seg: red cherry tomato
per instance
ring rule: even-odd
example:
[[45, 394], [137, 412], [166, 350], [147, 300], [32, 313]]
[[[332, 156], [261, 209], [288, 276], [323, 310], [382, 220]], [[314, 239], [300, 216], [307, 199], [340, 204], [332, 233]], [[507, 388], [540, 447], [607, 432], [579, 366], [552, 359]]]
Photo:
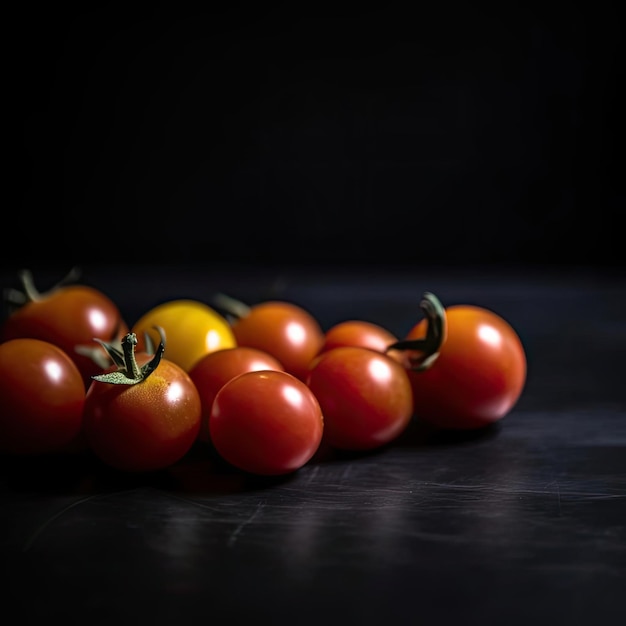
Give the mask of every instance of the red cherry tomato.
[[243, 373], [227, 382], [218, 392], [213, 403], [209, 423], [211, 441], [219, 455], [233, 466], [247, 472], [260, 475], [280, 475], [294, 472], [307, 463], [319, 448], [323, 434], [324, 420], [318, 401], [309, 388], [300, 380], [284, 371], [270, 370]]
[[377, 448], [389, 443], [401, 434], [410, 423], [413, 411], [412, 391], [406, 369], [396, 360], [384, 354], [358, 346], [345, 346], [332, 349], [322, 354], [311, 369], [306, 383], [320, 402], [325, 421], [324, 438], [329, 445], [337, 449], [361, 451]]
[[317, 354], [324, 342], [324, 333], [317, 320], [306, 310], [296, 304], [284, 301], [266, 301], [250, 307], [246, 314], [238, 317], [232, 322], [232, 329], [235, 336], [237, 345], [255, 348], [270, 354], [279, 360], [287, 372], [304, 381], [308, 373], [309, 364]]
[[[524, 348], [518, 335], [511, 325], [496, 313], [481, 307], [469, 305], [456, 305], [445, 308], [447, 331], [447, 337], [440, 348], [439, 355], [428, 369], [409, 372], [413, 391], [416, 416], [437, 426], [448, 429], [476, 429], [495, 422], [508, 414], [521, 395], [526, 379], [527, 363]], [[422, 320], [411, 329], [407, 336], [408, 340], [423, 338], [426, 331], [426, 321]]]
[[[350, 319], [338, 323], [328, 329], [324, 335], [324, 342], [318, 353], [318, 356], [334, 348], [344, 346], [358, 346], [370, 349], [381, 353], [385, 353], [401, 363], [405, 363], [404, 356], [401, 351], [386, 349], [399, 340], [391, 331], [384, 327], [369, 321], [357, 319]], [[316, 362], [312, 360], [310, 367]]]
[[20, 454], [37, 454], [57, 452], [70, 445], [80, 434], [85, 396], [85, 388], [80, 372], [71, 358], [58, 346], [38, 339], [20, 338], [0, 343], [0, 450], [7, 453]]
[[198, 438], [202, 441], [209, 442], [210, 436], [208, 423], [213, 402], [218, 391], [228, 381], [238, 375], [249, 371], [278, 370], [284, 371], [282, 364], [274, 357], [263, 351], [243, 346], [222, 349], [207, 354], [198, 361], [188, 373], [199, 391], [202, 404], [202, 413], [201, 426]]
[[[156, 366], [150, 373], [137, 377], [134, 373], [135, 368], [147, 368], [154, 360], [146, 362], [149, 356], [145, 352], [137, 359], [130, 349], [127, 353], [126, 367], [110, 368], [108, 374], [120, 374], [134, 382], [116, 384], [102, 381], [106, 374], [95, 379], [87, 392], [84, 413], [84, 432], [89, 446], [103, 462], [122, 471], [141, 472], [163, 469], [179, 461], [190, 449], [197, 438], [200, 426], [201, 403], [198, 391], [188, 374], [176, 363], [160, 357], [162, 349], [151, 359], [160, 358]], [[136, 336], [131, 332], [125, 337], [126, 345], [132, 340], [136, 343]]]
[[1, 337], [3, 341], [16, 338], [35, 338], [53, 343], [65, 351], [76, 364], [83, 378], [85, 389], [91, 384], [91, 376], [101, 372], [109, 363], [101, 347], [94, 339], [99, 339], [106, 342], [120, 340], [126, 332], [128, 328], [117, 305], [106, 295], [94, 287], [78, 284], [59, 284], [48, 292], [40, 293], [35, 289], [31, 275], [24, 271], [21, 275], [24, 286], [24, 301], [4, 321], [1, 331]]

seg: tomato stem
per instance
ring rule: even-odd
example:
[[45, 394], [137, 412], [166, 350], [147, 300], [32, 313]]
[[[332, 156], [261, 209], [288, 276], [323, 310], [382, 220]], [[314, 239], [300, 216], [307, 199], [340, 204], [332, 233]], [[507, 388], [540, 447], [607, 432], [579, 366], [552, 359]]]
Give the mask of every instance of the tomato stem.
[[21, 290], [10, 287], [3, 290], [2, 297], [6, 310], [9, 315], [17, 310], [29, 302], [33, 302], [42, 301], [61, 287], [68, 283], [76, 281], [80, 273], [78, 268], [74, 266], [66, 276], [47, 292], [40, 292], [36, 287], [32, 273], [28, 269], [23, 269], [18, 272], [18, 277], [21, 284]]
[[245, 317], [249, 314], [251, 307], [243, 302], [223, 293], [216, 293], [212, 300], [215, 307], [225, 312], [229, 316], [239, 319]]
[[135, 333], [129, 333], [122, 339], [121, 344], [124, 356], [124, 361], [129, 374], [133, 378], [139, 378], [141, 375], [141, 371], [136, 359], [135, 352], [135, 348], [137, 344], [137, 338]]
[[123, 337], [121, 341], [122, 352], [112, 344], [96, 339], [105, 349], [118, 369], [114, 371], [92, 376], [93, 380], [106, 383], [132, 385], [143, 381], [158, 367], [165, 349], [165, 337], [163, 329], [159, 327], [155, 327], [160, 336], [161, 340], [151, 360], [142, 366], [138, 365], [135, 353], [137, 338], [135, 333], [130, 332]]
[[66, 276], [47, 292], [43, 293], [38, 290], [35, 284], [31, 270], [24, 269], [19, 272], [19, 278], [23, 288], [27, 301], [39, 301], [44, 299], [52, 293], [65, 285], [76, 281], [80, 275], [80, 271], [77, 267], [73, 267]]
[[445, 309], [437, 297], [432, 292], [424, 292], [420, 306], [425, 315], [427, 325], [425, 337], [417, 339], [410, 339], [398, 341], [388, 346], [386, 350], [403, 350], [413, 354], [408, 355], [410, 366], [413, 371], [423, 371], [431, 367], [438, 357], [442, 346], [447, 336], [447, 329]]

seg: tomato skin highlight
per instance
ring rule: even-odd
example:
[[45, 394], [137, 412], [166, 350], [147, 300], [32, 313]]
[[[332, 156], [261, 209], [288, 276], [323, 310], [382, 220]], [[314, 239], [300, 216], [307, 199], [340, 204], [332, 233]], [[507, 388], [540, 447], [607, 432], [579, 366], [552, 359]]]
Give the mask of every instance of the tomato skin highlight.
[[85, 388], [81, 374], [71, 357], [56, 345], [42, 340], [30, 338], [17, 338], [0, 343], [0, 451], [5, 453], [30, 455], [59, 452], [72, 443], [80, 434], [85, 400]]
[[[527, 371], [527, 360], [521, 340], [511, 325], [499, 315], [487, 309], [471, 305], [454, 305], [446, 308], [447, 336], [438, 357], [430, 368], [420, 372], [409, 371], [413, 392], [416, 417], [441, 428], [465, 430], [481, 428], [500, 420], [509, 413], [518, 400], [524, 388]], [[423, 338], [426, 327], [423, 319], [408, 332], [407, 339]]]
[[2, 341], [17, 338], [35, 338], [53, 343], [65, 351], [76, 364], [83, 378], [85, 391], [91, 383], [91, 376], [100, 373], [103, 369], [93, 359], [76, 351], [76, 346], [88, 346], [94, 349], [101, 349], [94, 338], [109, 342], [121, 338], [127, 331], [127, 326], [116, 303], [98, 289], [85, 285], [68, 285], [44, 295], [41, 299], [27, 302], [9, 315], [4, 322], [1, 333]]
[[412, 419], [413, 409], [412, 390], [406, 369], [394, 358], [360, 346], [341, 346], [328, 351], [321, 355], [309, 372], [307, 384], [319, 401], [325, 420], [324, 439], [332, 447], [343, 450], [362, 451], [378, 448], [396, 439], [407, 427]]
[[236, 347], [219, 350], [207, 354], [196, 363], [189, 373], [199, 392], [202, 404], [202, 413], [201, 426], [198, 439], [205, 442], [210, 442], [209, 419], [213, 402], [218, 391], [228, 381], [238, 375], [249, 371], [276, 370], [284, 371], [282, 364], [273, 356], [263, 351], [243, 346]]
[[349, 319], [337, 323], [324, 332], [324, 342], [318, 353], [317, 357], [309, 363], [309, 369], [313, 366], [320, 355], [334, 348], [346, 346], [355, 346], [367, 348], [381, 353], [385, 353], [402, 364], [406, 363], [403, 352], [396, 350], [387, 350], [389, 346], [398, 341], [397, 337], [390, 331], [384, 327], [370, 321], [358, 319]]
[[315, 396], [303, 382], [287, 372], [274, 370], [247, 372], [233, 378], [219, 390], [213, 403], [209, 423], [210, 436], [217, 453], [235, 467], [252, 474], [271, 476], [288, 474], [296, 471], [308, 462], [318, 450], [323, 436], [324, 420], [320, 406]]
[[132, 330], [137, 336], [139, 342], [138, 349], [144, 349], [144, 335], [148, 334], [156, 346], [160, 339], [155, 327], [160, 326], [165, 333], [167, 344], [167, 358], [188, 372], [198, 360], [206, 354], [219, 349], [234, 347], [237, 343], [227, 319], [211, 307], [203, 302], [190, 299], [178, 299], [162, 302], [146, 312], [132, 325]]
[[388, 346], [398, 341], [397, 337], [389, 331], [383, 327], [365, 320], [352, 319], [340, 322], [328, 329], [325, 333], [324, 343], [319, 352], [321, 353], [340, 346], [359, 346], [368, 348], [383, 353], [385, 352]]
[[284, 301], [265, 301], [251, 307], [247, 314], [234, 320], [231, 325], [238, 345], [255, 348], [270, 354], [280, 361], [286, 371], [302, 381], [306, 379], [310, 363], [322, 347], [324, 340], [323, 330], [314, 316], [296, 304]]
[[191, 448], [197, 437], [200, 427], [201, 405], [199, 393], [186, 372], [176, 364], [162, 358], [157, 368], [142, 382], [132, 385], [120, 385], [94, 381], [87, 392], [83, 420], [84, 432], [89, 446], [102, 461], [116, 469], [132, 472], [148, 472], [169, 467], [181, 459]]

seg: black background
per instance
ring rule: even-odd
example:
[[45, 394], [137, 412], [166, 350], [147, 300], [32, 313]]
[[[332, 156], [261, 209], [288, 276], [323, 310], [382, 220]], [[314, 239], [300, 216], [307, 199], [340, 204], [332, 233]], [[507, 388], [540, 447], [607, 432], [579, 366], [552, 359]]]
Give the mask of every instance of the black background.
[[276, 4], [233, 2], [211, 9], [210, 3], [141, 5], [104, 2], [94, 6], [22, 5], [5, 22], [12, 44], [5, 86], [19, 138], [9, 184], [17, 186], [19, 207], [5, 212], [12, 247], [1, 247], [4, 267], [57, 263], [213, 263], [475, 265], [593, 265], [601, 268], [624, 264], [621, 230], [616, 224], [625, 203], [622, 163], [624, 133], [621, 60], [624, 47], [616, 3], [499, 3], [485, 9], [470, 3], [282, 3]]

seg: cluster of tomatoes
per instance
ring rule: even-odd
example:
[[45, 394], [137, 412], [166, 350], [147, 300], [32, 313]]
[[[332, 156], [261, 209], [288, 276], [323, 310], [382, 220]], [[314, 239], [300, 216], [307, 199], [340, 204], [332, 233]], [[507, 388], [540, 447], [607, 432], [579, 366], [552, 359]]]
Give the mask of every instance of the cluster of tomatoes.
[[337, 450], [368, 451], [389, 444], [407, 428], [412, 419], [422, 419], [444, 429], [478, 429], [507, 415], [523, 392], [527, 365], [523, 344], [512, 326], [493, 311], [472, 305], [457, 305], [444, 308], [434, 294], [425, 293], [420, 306], [424, 314], [401, 339], [382, 326], [360, 319], [345, 320], [324, 331], [312, 313], [293, 302], [274, 300], [249, 305], [219, 294], [211, 304], [193, 299], [166, 300], [148, 310], [130, 326], [123, 318], [118, 305], [96, 288], [67, 280], [45, 293], [39, 293], [29, 272], [21, 273], [23, 291], [7, 290], [4, 301], [11, 306], [0, 327], [0, 453], [26, 455], [89, 450], [111, 467], [131, 473], [164, 469], [180, 461], [195, 444], [211, 446], [227, 463], [245, 472], [267, 476], [292, 473], [312, 459], [323, 441]]

